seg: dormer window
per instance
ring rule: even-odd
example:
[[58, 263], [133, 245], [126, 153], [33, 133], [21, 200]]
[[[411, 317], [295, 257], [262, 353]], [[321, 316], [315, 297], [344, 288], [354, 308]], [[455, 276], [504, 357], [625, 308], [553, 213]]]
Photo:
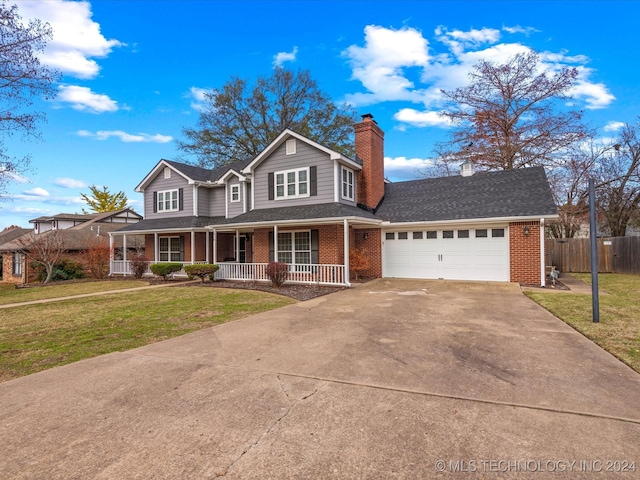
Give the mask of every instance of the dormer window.
[[296, 139], [292, 138], [293, 139], [288, 139], [286, 142], [286, 155], [291, 155], [296, 153]]
[[345, 167], [341, 167], [341, 183], [342, 187], [341, 192], [342, 198], [353, 201], [354, 199], [354, 171]]
[[167, 179], [171, 178], [171, 169], [169, 167], [165, 167], [164, 170], [164, 178]]
[[235, 184], [237, 185], [231, 185], [230, 201], [233, 202], [239, 202], [240, 200], [240, 185]]

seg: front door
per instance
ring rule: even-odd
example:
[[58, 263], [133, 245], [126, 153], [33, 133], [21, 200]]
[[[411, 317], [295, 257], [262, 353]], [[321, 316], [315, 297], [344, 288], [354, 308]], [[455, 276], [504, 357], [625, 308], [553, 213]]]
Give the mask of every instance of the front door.
[[238, 251], [238, 259], [237, 259], [239, 263], [246, 263], [246, 247], [247, 241], [246, 236], [240, 236], [239, 238]]

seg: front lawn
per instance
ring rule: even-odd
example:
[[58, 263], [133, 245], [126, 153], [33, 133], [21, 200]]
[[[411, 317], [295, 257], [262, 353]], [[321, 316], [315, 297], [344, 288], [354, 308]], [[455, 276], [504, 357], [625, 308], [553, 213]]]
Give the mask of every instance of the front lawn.
[[44, 299], [50, 299], [65, 296], [71, 296], [81, 294], [101, 292], [105, 291], [139, 287], [149, 285], [149, 282], [144, 280], [111, 280], [107, 281], [93, 281], [66, 283], [61, 284], [55, 282], [45, 285], [39, 284], [24, 288], [17, 288], [11, 284], [0, 284], [0, 305], [25, 302]]
[[115, 294], [3, 309], [0, 314], [0, 382], [50, 368], [107, 353], [127, 350], [233, 320], [253, 314], [295, 303], [292, 299], [277, 295], [254, 291], [173, 286], [165, 288]]
[[[600, 292], [605, 291], [608, 295], [600, 295], [600, 323], [592, 323], [592, 300], [590, 294], [570, 294], [525, 292], [529, 297], [603, 348], [608, 351], [640, 373], [640, 276], [616, 274], [598, 274]], [[572, 276], [591, 284], [591, 274], [572, 274]]]

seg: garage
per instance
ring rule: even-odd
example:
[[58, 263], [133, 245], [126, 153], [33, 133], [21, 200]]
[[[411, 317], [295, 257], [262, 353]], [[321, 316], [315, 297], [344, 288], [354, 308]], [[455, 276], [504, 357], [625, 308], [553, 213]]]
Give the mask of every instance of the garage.
[[509, 250], [508, 229], [506, 225], [491, 227], [471, 228], [415, 229], [406, 229], [383, 232], [382, 240], [383, 246], [383, 277], [490, 281], [510, 281], [509, 264]]

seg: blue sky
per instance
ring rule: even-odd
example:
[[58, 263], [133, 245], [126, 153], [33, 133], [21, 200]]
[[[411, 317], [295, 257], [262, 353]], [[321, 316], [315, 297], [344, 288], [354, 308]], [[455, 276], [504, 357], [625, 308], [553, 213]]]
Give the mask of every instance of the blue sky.
[[142, 197], [133, 189], [160, 159], [178, 159], [175, 140], [181, 138], [182, 127], [195, 125], [203, 91], [221, 86], [234, 75], [251, 80], [270, 73], [275, 63], [291, 69], [310, 69], [319, 86], [336, 101], [350, 101], [360, 113], [372, 113], [385, 133], [385, 169], [390, 180], [414, 179], [432, 155], [433, 143], [446, 137], [448, 127], [437, 114], [442, 105], [439, 91], [464, 85], [472, 65], [483, 57], [500, 63], [516, 53], [532, 49], [541, 53], [547, 69], [574, 65], [581, 73], [574, 95], [576, 107], [585, 110], [585, 120], [605, 136], [613, 136], [623, 123], [634, 123], [640, 113], [640, 55], [637, 20], [640, 16], [640, 3], [635, 1], [340, 1], [255, 1], [17, 0], [23, 19], [35, 17], [50, 22], [55, 36], [41, 60], [63, 72], [56, 99], [38, 104], [49, 120], [41, 125], [42, 143], [25, 143], [17, 136], [5, 142], [11, 155], [32, 154], [32, 171], [9, 184], [8, 191], [0, 203], [0, 229], [13, 224], [29, 227], [28, 220], [45, 214], [80, 212], [86, 206], [80, 197], [92, 184], [127, 193], [132, 207], [142, 213]]

